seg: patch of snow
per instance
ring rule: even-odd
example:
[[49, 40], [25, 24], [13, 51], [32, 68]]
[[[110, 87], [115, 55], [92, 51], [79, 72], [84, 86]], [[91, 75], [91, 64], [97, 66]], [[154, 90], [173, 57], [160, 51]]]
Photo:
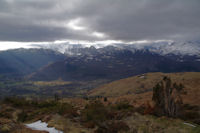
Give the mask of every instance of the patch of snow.
[[33, 122], [35, 123], [25, 124], [25, 126], [33, 130], [46, 131], [48, 131], [50, 133], [63, 133], [63, 131], [56, 130], [54, 127], [48, 127], [48, 124], [46, 122], [42, 122], [40, 119], [39, 121]]
[[193, 127], [197, 127], [195, 125], [188, 123], [184, 122], [183, 124]]

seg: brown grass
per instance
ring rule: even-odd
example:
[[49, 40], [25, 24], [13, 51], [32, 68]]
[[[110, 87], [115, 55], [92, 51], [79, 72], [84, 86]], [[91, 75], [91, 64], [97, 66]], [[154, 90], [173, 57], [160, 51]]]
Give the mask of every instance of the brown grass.
[[181, 83], [185, 86], [184, 91], [188, 92], [187, 93], [187, 94], [182, 96], [183, 98], [183, 102], [187, 104], [196, 105], [200, 106], [200, 72], [186, 72], [182, 73], [149, 73], [128, 78], [119, 80], [106, 84], [103, 85], [98, 88], [92, 90], [87, 94], [90, 96], [103, 96], [110, 97], [110, 102], [116, 102], [123, 99], [127, 99], [133, 104], [138, 104], [144, 103], [147, 101], [151, 101], [152, 94], [152, 90], [151, 90], [155, 84], [159, 82], [165, 76], [167, 76], [171, 78], [173, 82], [180, 83]]

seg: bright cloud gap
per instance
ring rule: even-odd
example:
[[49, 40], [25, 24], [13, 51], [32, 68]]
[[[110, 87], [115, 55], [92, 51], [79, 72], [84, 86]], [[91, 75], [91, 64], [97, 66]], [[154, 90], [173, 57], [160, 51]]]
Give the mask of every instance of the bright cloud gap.
[[67, 27], [74, 30], [86, 30], [87, 28], [83, 26], [80, 25], [81, 21], [81, 19], [77, 18], [79, 19], [75, 19], [70, 21], [66, 24], [66, 28]]
[[[93, 41], [75, 40], [57, 40], [53, 42], [19, 42], [1, 41], [0, 44], [0, 48], [1, 52], [3, 50], [13, 49], [22, 48], [30, 49], [28, 48], [42, 48], [39, 46], [45, 45], [49, 45], [64, 44], [69, 45], [67, 44], [73, 45], [80, 44], [84, 47], [88, 47], [93, 46], [97, 48], [99, 48], [110, 45], [117, 44], [115, 45], [120, 44], [128, 45], [146, 44], [152, 43], [165, 42], [172, 42], [172, 40], [145, 40], [133, 41], [127, 42], [120, 40], [109, 40], [97, 41]], [[95, 34], [100, 37], [104, 37], [104, 34], [103, 34], [96, 32]]]

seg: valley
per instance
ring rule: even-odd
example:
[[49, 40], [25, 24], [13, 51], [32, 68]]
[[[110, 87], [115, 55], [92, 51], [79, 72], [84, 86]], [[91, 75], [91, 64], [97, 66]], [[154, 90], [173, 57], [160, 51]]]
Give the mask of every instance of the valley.
[[[119, 49], [113, 46], [97, 49], [93, 47], [87, 48], [80, 48], [78, 51], [82, 53], [71, 55], [58, 53], [54, 51], [42, 49], [22, 49], [7, 51], [0, 56], [0, 58], [6, 60], [9, 56], [9, 62], [1, 64], [0, 71], [0, 132], [7, 133], [45, 133], [48, 131], [41, 131], [25, 126], [35, 122], [45, 122], [50, 126], [55, 128], [43, 128], [47, 130], [53, 129], [68, 133], [115, 133], [119, 132], [126, 133], [152, 133], [156, 132], [171, 133], [198, 133], [200, 130], [200, 117], [199, 110], [200, 106], [199, 99], [200, 95], [199, 90], [200, 86], [200, 63], [197, 59], [200, 57], [193, 55], [163, 55], [146, 50], [137, 50], [133, 51], [126, 49]], [[181, 100], [180, 107], [175, 101], [175, 105], [171, 105], [172, 109], [178, 106], [177, 116], [168, 116], [165, 111], [159, 110], [153, 98], [155, 95], [155, 88], [158, 83], [163, 82], [166, 77], [170, 79], [170, 86], [175, 90], [180, 83], [183, 89], [177, 93]], [[12, 68], [12, 71], [4, 68]], [[172, 97], [171, 102], [174, 102]]]
[[[129, 133], [134, 132], [146, 132], [150, 133], [159, 132], [169, 133], [167, 132], [176, 133], [178, 132], [183, 133], [187, 132], [190, 133], [198, 133], [200, 130], [199, 121], [200, 123], [199, 104], [199, 82], [200, 74], [197, 72], [185, 72], [183, 73], [148, 73], [124, 79], [119, 80], [101, 85], [95, 89], [82, 90], [73, 90], [72, 92], [77, 91], [78, 95], [65, 96], [62, 92], [52, 94], [48, 93], [44, 93], [40, 92], [34, 96], [25, 95], [4, 97], [0, 104], [0, 121], [1, 125], [0, 128], [2, 132], [21, 133], [39, 133], [44, 131], [38, 131], [27, 128], [24, 124], [32, 123], [39, 120], [47, 122], [49, 126], [54, 127], [58, 130], [65, 132], [74, 133], [86, 132], [87, 133], [94, 133], [108, 132], [112, 133], [119, 132]], [[163, 116], [157, 116], [150, 110], [154, 107], [154, 103], [152, 100], [152, 91], [155, 85], [165, 77], [166, 76], [171, 78], [172, 82], [183, 83], [184, 89], [181, 95], [183, 102], [181, 106], [182, 110], [179, 116], [174, 118]], [[35, 81], [29, 84], [37, 86], [39, 91], [42, 87], [46, 87], [49, 91], [54, 92], [51, 87], [58, 91], [57, 87], [66, 86], [62, 89], [66, 90], [67, 86], [74, 83], [64, 81]], [[32, 88], [33, 91], [38, 89]], [[22, 83], [21, 86], [25, 86]]]
[[200, 133], [200, 0], [0, 0], [0, 133]]

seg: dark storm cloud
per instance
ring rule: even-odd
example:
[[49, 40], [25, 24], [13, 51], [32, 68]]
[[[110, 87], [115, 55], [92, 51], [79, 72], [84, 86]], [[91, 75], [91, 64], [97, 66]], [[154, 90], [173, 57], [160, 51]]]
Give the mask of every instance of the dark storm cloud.
[[[0, 41], [50, 41], [66, 39], [79, 40], [106, 40], [104, 39], [129, 41], [136, 40], [143, 40], [147, 39], [151, 40], [170, 39], [190, 40], [197, 39], [199, 40], [200, 34], [200, 0], [0, 0]], [[104, 36], [95, 36], [94, 31], [106, 35]], [[71, 28], [69, 25], [70, 22], [74, 22]]]

